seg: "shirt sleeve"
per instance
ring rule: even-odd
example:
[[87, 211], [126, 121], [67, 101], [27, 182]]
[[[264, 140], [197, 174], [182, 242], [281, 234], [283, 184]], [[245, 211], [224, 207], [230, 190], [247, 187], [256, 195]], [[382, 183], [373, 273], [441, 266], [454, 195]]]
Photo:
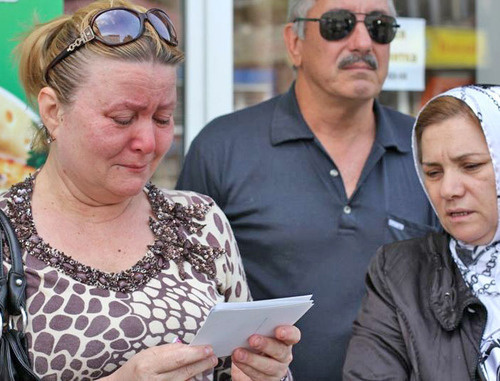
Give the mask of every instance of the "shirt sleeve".
[[398, 314], [390, 290], [387, 286], [384, 269], [385, 257], [384, 248], [382, 247], [371, 262], [366, 280], [367, 293], [364, 298], [357, 318], [353, 326], [353, 335], [349, 344], [343, 371], [343, 380], [347, 381], [362, 380], [388, 380], [401, 381], [410, 379], [411, 367], [402, 333]]
[[176, 185], [176, 189], [181, 190], [188, 190], [197, 192], [211, 197], [219, 205], [224, 205], [221, 196], [220, 186], [222, 173], [221, 166], [223, 166], [222, 160], [218, 158], [220, 147], [215, 147], [206, 139], [203, 132], [193, 141], [187, 154], [184, 159], [184, 163]]

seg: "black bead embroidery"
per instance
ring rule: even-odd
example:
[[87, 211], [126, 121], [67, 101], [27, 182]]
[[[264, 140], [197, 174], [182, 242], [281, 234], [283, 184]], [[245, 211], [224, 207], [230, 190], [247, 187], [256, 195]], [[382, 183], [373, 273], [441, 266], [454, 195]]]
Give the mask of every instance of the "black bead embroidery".
[[184, 269], [185, 262], [189, 262], [195, 271], [206, 274], [212, 280], [216, 274], [215, 259], [224, 254], [225, 249], [193, 243], [187, 239], [185, 235], [198, 233], [204, 226], [194, 220], [203, 221], [212, 204], [195, 204], [186, 206], [168, 201], [162, 191], [149, 182], [146, 186], [148, 196], [155, 218], [149, 217], [149, 225], [155, 237], [154, 245], [149, 245], [147, 254], [133, 266], [129, 269], [116, 273], [109, 273], [98, 270], [74, 260], [69, 256], [45, 243], [38, 234], [32, 217], [31, 202], [34, 180], [34, 176], [29, 176], [23, 181], [13, 186], [5, 196], [8, 200], [8, 207], [6, 212], [11, 220], [23, 249], [48, 265], [83, 283], [105, 289], [127, 293], [135, 290], [155, 276], [172, 261], [177, 264], [180, 278], [184, 280], [189, 276]]

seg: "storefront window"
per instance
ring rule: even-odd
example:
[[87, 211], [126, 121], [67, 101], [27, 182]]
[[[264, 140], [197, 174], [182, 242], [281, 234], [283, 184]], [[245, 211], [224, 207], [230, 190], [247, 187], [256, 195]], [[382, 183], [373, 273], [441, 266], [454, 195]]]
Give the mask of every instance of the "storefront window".
[[[453, 87], [475, 82], [477, 70], [483, 57], [481, 47], [486, 37], [476, 25], [476, 0], [394, 0], [399, 17], [417, 17], [426, 19], [426, 37], [425, 91], [383, 91], [380, 95], [381, 102], [407, 113], [415, 115], [424, 103], [434, 95]], [[293, 72], [287, 58], [282, 35], [283, 27], [286, 22], [288, 0], [234, 0], [234, 108], [238, 109], [252, 105], [287, 90], [293, 80]], [[477, 1], [478, 7], [493, 6], [491, 1]]]
[[293, 79], [293, 72], [290, 67], [282, 37], [283, 26], [286, 22], [287, 8], [287, 0], [264, 1], [260, 0], [234, 0], [234, 108], [238, 109], [255, 104], [287, 90]]
[[[406, 94], [409, 98], [409, 106], [408, 112], [415, 115], [422, 106], [434, 96], [451, 88], [476, 82], [476, 70], [479, 58], [478, 45], [478, 34], [475, 26], [476, 2], [472, 0], [450, 0], [446, 1], [428, 0], [396, 0], [395, 4], [400, 16], [409, 17], [418, 17], [426, 19], [426, 41], [425, 90], [421, 92], [410, 92]], [[402, 95], [395, 92], [383, 92], [380, 97], [381, 101], [399, 109], [398, 97]]]

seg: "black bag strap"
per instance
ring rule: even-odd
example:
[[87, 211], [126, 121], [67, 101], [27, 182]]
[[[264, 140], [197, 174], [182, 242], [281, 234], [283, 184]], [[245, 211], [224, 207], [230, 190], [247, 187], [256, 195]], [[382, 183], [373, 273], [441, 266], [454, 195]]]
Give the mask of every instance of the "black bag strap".
[[[12, 324], [12, 316], [22, 315], [23, 332], [27, 324], [26, 301], [25, 291], [26, 289], [26, 282], [22, 260], [22, 254], [21, 247], [14, 230], [9, 219], [4, 212], [0, 209], [0, 260], [2, 264], [0, 267], [0, 313], [3, 323], [8, 316]], [[11, 267], [6, 277], [3, 268], [3, 252], [4, 244], [1, 235], [4, 235], [10, 255], [11, 263]]]

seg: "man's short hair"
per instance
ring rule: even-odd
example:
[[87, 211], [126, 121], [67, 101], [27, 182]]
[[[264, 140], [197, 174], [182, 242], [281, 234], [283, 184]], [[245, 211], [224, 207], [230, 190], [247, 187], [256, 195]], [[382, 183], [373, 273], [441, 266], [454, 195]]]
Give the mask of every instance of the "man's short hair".
[[[307, 17], [308, 12], [315, 4], [317, 0], [289, 0], [288, 5], [288, 22], [292, 22], [297, 18], [303, 18]], [[304, 22], [297, 22], [293, 24], [293, 29], [300, 39], [304, 39], [305, 34], [304, 31]], [[387, 0], [389, 8], [390, 14], [395, 17], [397, 15], [394, 3], [394, 0]]]

